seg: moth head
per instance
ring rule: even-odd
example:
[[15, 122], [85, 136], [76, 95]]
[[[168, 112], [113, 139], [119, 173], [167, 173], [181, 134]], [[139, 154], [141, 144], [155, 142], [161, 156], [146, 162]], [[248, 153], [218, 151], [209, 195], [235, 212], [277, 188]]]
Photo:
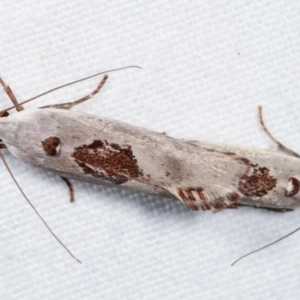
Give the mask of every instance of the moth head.
[[6, 117], [10, 115], [9, 114], [8, 111], [4, 110], [5, 111], [0, 111], [0, 115], [1, 119], [2, 117]]
[[[5, 111], [1, 111], [0, 114], [0, 118], [6, 117], [10, 115], [9, 114], [8, 112], [4, 110]], [[2, 140], [0, 138], [0, 149], [2, 149], [6, 148], [6, 147]]]

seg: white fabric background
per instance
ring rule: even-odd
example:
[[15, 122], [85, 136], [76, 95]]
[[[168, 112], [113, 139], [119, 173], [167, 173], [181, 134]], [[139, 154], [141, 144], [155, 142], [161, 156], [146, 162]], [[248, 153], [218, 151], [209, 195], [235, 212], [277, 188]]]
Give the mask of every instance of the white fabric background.
[[[143, 70], [135, 69], [112, 73], [103, 91], [94, 99], [76, 109], [124, 121], [168, 134], [177, 138], [208, 140], [266, 148], [274, 147], [259, 129], [255, 108], [260, 104], [264, 106], [265, 120], [269, 128], [280, 141], [299, 152], [300, 70], [300, 1], [109, 1], [30, 1], [2, 0], [0, 11], [0, 74], [11, 87], [20, 101], [56, 86], [104, 70], [134, 64], [142, 66]], [[68, 191], [63, 182], [55, 176], [17, 161], [7, 151], [3, 151], [20, 185], [54, 231], [84, 264], [77, 264], [50, 235], [23, 199], [4, 167], [0, 166], [0, 299], [236, 299], [297, 299], [299, 294], [300, 238], [298, 234], [231, 267], [231, 263], [240, 256], [280, 237], [300, 225], [298, 211], [283, 214], [251, 208], [243, 208], [214, 214], [210, 212], [190, 212], [179, 202], [139, 193], [74, 182], [77, 204], [71, 205], [68, 201]], [[54, 93], [26, 106], [31, 107], [74, 100], [90, 92], [101, 79], [98, 78]], [[5, 93], [1, 91], [1, 108], [10, 105]]]

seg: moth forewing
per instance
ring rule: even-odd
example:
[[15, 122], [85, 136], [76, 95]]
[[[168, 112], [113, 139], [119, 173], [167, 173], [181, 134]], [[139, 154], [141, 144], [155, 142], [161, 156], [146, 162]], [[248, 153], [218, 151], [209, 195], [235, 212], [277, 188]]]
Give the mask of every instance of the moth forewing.
[[133, 188], [142, 191], [180, 199], [192, 210], [204, 210], [211, 209], [218, 211], [227, 207], [236, 207], [240, 204], [278, 208], [294, 208], [300, 205], [298, 172], [300, 164], [298, 158], [279, 152], [197, 142], [190, 142], [174, 138], [146, 129], [98, 116], [69, 110], [53, 108], [44, 108], [19, 112], [9, 117], [0, 119], [0, 136], [8, 149], [17, 157], [27, 163], [38, 166], [64, 177], [98, 184], [111, 185], [127, 188]]

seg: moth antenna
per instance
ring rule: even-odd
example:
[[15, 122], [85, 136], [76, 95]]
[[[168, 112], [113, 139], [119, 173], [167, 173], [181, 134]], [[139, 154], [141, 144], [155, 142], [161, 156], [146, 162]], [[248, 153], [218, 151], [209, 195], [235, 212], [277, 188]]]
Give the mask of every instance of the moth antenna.
[[0, 78], [0, 83], [2, 86], [4, 90], [8, 96], [11, 100], [15, 107], [16, 107], [17, 111], [19, 111], [23, 110], [23, 107], [19, 106], [18, 102], [13, 92], [9, 86], [1, 79], [3, 78]]
[[51, 234], [66, 251], [74, 258], [77, 262], [82, 263], [80, 260], [75, 257], [72, 253], [63, 243], [54, 233], [46, 222], [28, 198], [18, 183], [11, 171], [8, 165], [1, 152], [0, 150], [0, 157], [9, 173], [11, 177], [15, 183], [19, 190], [22, 194], [28, 203], [46, 227]]
[[[23, 105], [36, 99], [52, 92], [65, 87], [75, 84], [79, 82], [87, 80], [100, 75], [102, 74], [114, 72], [122, 70], [131, 68], [135, 68], [142, 69], [142, 67], [136, 66], [125, 66], [127, 67], [118, 68], [105, 71], [94, 74], [90, 76], [85, 77], [75, 81], [67, 83], [49, 90], [31, 98], [22, 102], [18, 104], [18, 106]], [[14, 105], [4, 110], [2, 110], [6, 112], [17, 107]], [[1, 115], [1, 111], [0, 113]]]
[[290, 236], [300, 230], [300, 227], [297, 228], [291, 232], [276, 240], [262, 247], [248, 253], [242, 256], [232, 263], [231, 266], [235, 265], [236, 263], [244, 258], [253, 254], [264, 249], [277, 243]]
[[262, 106], [258, 106], [258, 114], [259, 122], [263, 131], [264, 131], [266, 135], [270, 138], [272, 142], [276, 144], [278, 150], [283, 152], [289, 155], [300, 158], [299, 154], [288, 148], [278, 141], [270, 132], [267, 128], [264, 123], [262, 112]]

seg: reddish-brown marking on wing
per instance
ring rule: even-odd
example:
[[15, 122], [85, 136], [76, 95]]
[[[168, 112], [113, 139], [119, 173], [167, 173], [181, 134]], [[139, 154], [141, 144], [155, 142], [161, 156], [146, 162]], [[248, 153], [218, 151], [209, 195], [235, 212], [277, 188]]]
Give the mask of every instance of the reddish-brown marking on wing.
[[244, 190], [244, 195], [250, 197], [262, 197], [275, 187], [277, 183], [276, 179], [269, 175], [270, 170], [268, 168], [264, 167], [260, 167], [256, 164], [250, 164], [250, 169], [251, 175], [244, 174], [242, 177], [244, 181], [242, 185], [242, 189]]
[[50, 137], [46, 139], [43, 141], [41, 141], [43, 149], [46, 154], [46, 155], [51, 156], [55, 156], [59, 151], [59, 147], [61, 143], [60, 139], [59, 138], [54, 136], [55, 137]]
[[94, 140], [91, 144], [79, 146], [74, 151], [71, 156], [75, 158], [75, 162], [79, 165], [86, 174], [89, 174], [95, 177], [103, 178], [117, 184], [121, 184], [129, 180], [143, 175], [143, 171], [138, 166], [137, 161], [132, 151], [131, 146], [127, 145], [120, 145], [99, 140]]
[[263, 197], [271, 190], [276, 186], [277, 182], [276, 178], [269, 175], [270, 170], [268, 168], [259, 166], [258, 164], [254, 164], [250, 162], [247, 158], [239, 157], [234, 159], [239, 161], [245, 165], [245, 170], [239, 179], [238, 186], [238, 191], [248, 197]]
[[227, 195], [227, 199], [229, 200], [231, 208], [232, 207], [237, 207], [240, 199], [241, 199], [241, 195], [238, 192], [234, 191], [228, 194]]
[[177, 189], [177, 193], [180, 199], [186, 204], [188, 208], [195, 211], [202, 210], [208, 210], [213, 209], [214, 211], [218, 211], [223, 209], [227, 206], [226, 204], [221, 197], [211, 199], [207, 196], [205, 194], [203, 188], [194, 188], [188, 187], [190, 188], [179, 188]]

